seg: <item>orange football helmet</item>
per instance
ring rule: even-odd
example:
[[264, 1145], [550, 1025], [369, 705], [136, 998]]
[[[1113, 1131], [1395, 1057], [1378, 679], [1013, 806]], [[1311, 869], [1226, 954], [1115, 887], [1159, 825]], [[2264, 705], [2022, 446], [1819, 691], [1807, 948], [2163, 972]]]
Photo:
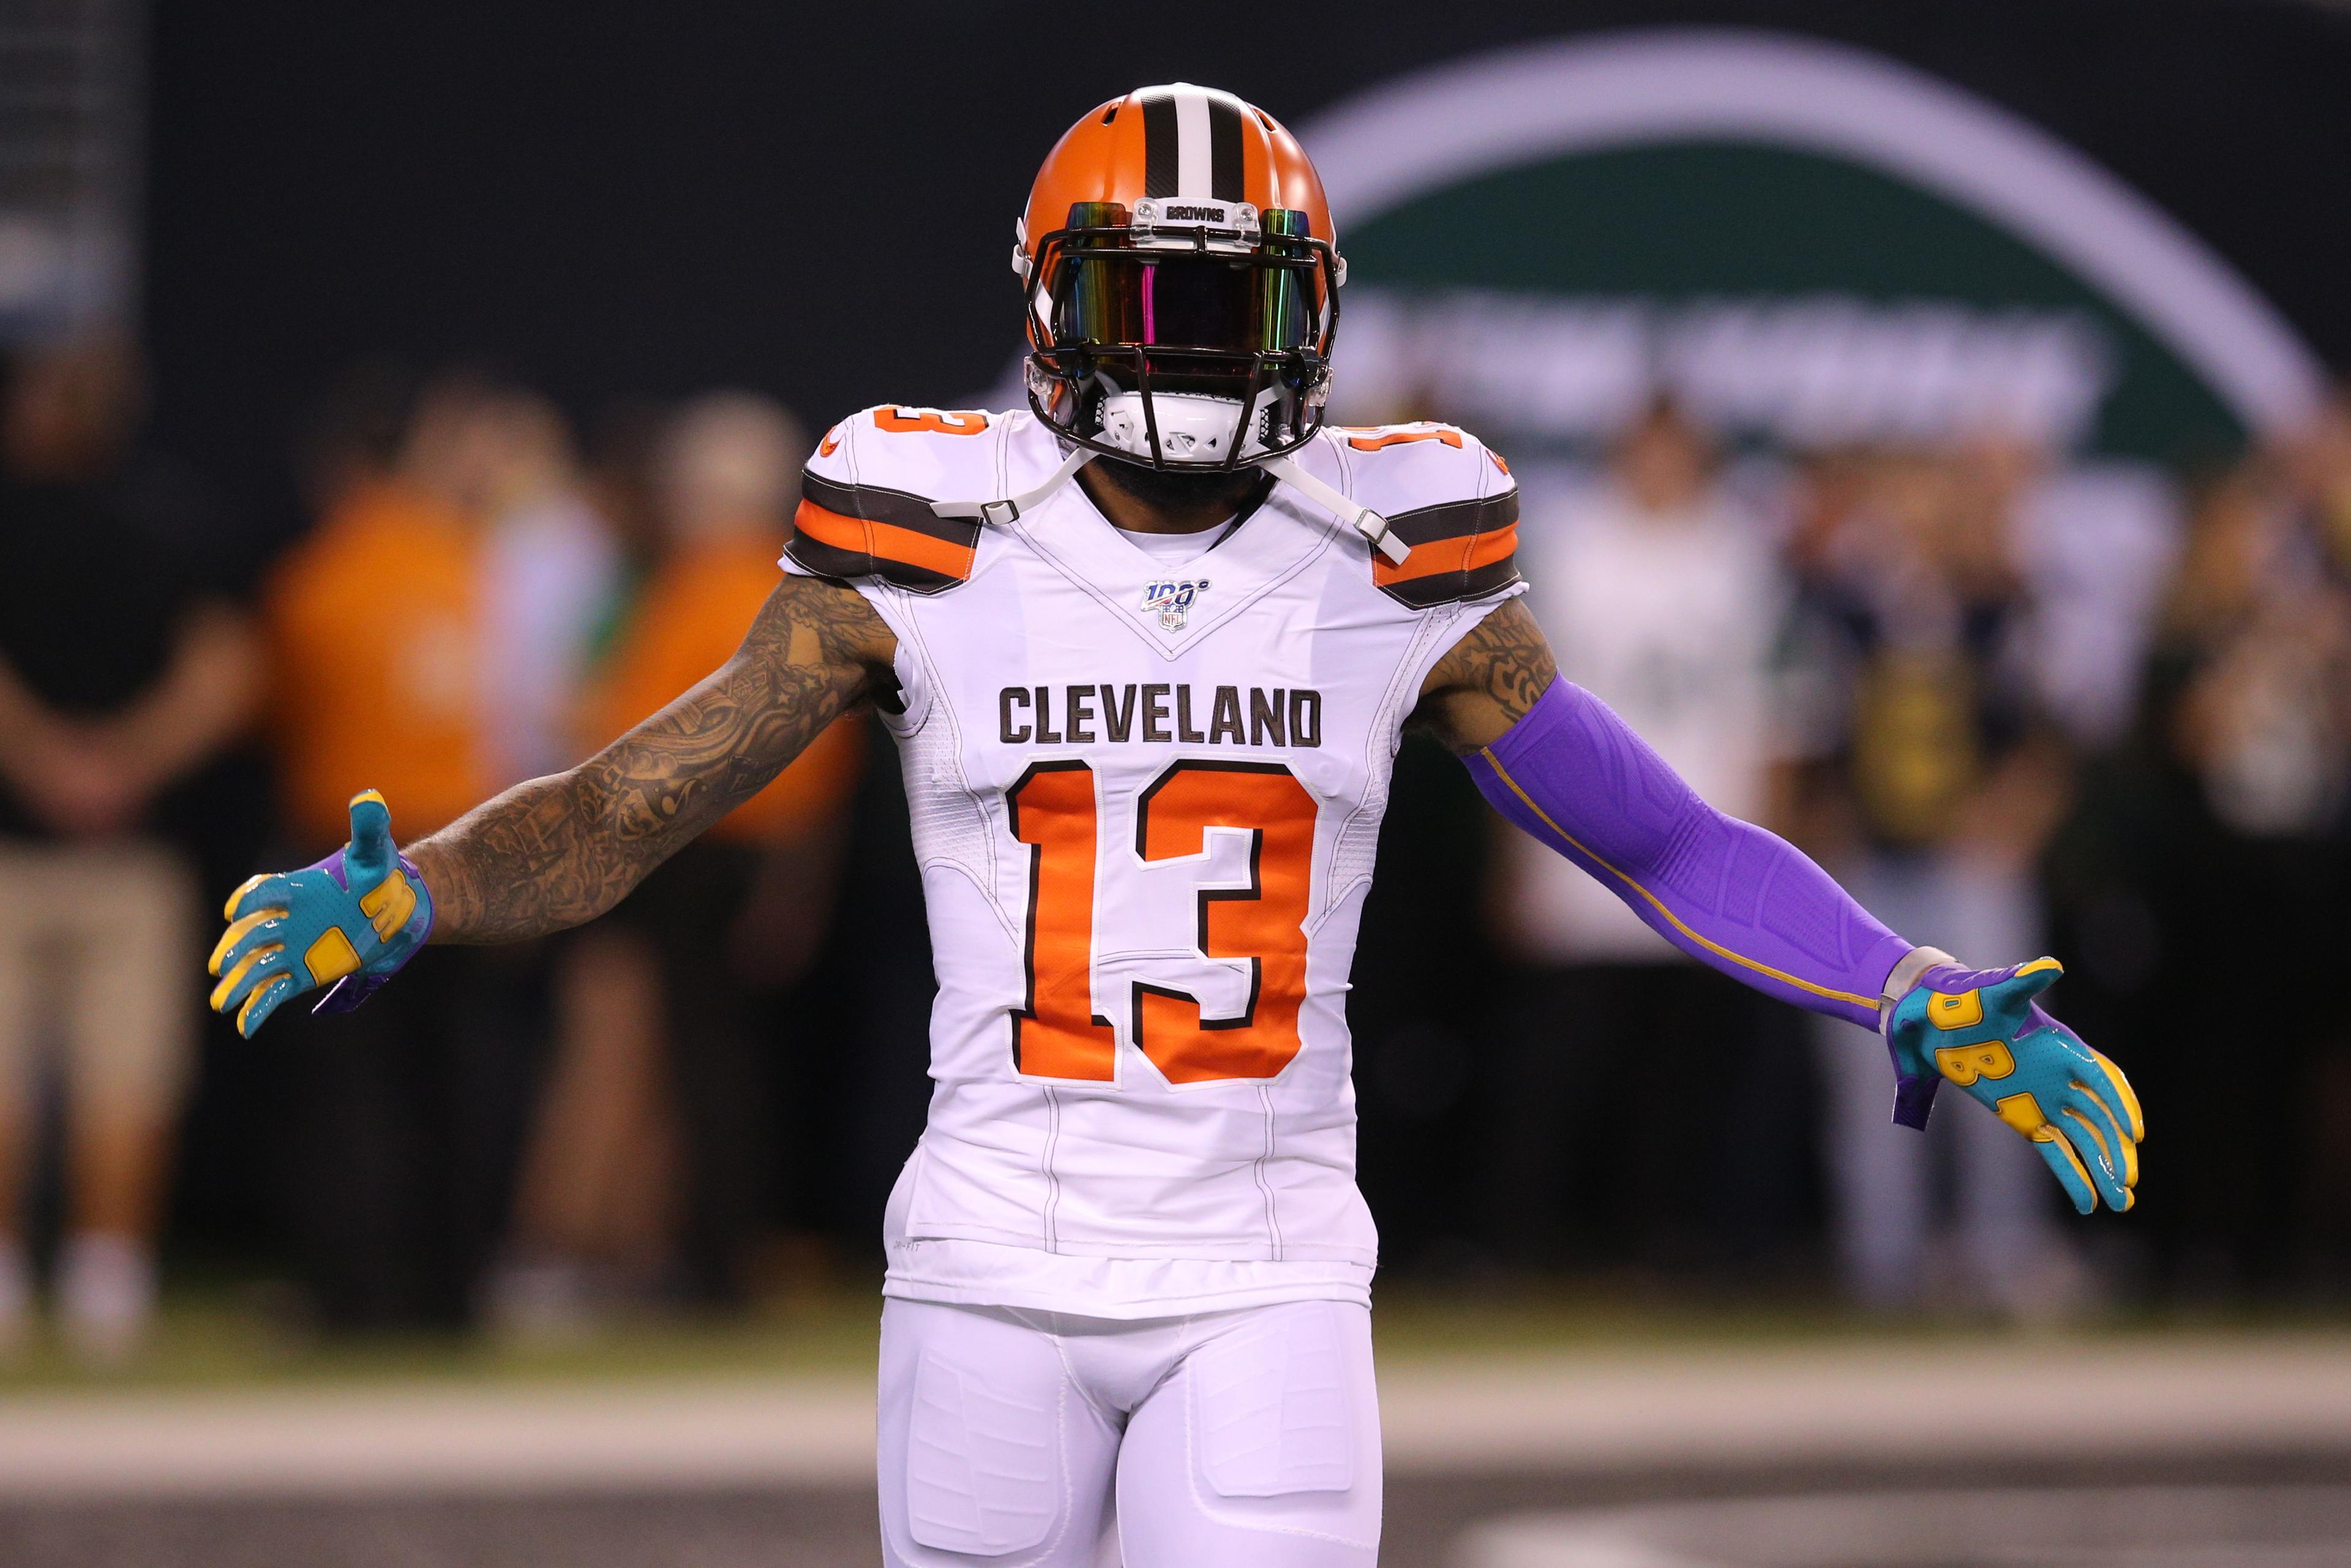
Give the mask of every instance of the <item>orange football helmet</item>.
[[1321, 428], [1344, 267], [1321, 180], [1295, 138], [1266, 112], [1222, 91], [1179, 83], [1142, 89], [1090, 110], [1061, 140], [1040, 167], [1017, 231], [1013, 267], [1027, 287], [1028, 391], [1035, 413], [1077, 446], [1158, 468], [1240, 467], [1297, 449]]

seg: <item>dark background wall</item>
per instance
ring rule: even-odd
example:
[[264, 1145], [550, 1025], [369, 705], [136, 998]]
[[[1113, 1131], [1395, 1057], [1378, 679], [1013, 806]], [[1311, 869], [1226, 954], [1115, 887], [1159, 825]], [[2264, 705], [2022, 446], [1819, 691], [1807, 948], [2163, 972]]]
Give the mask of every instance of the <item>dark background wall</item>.
[[[334, 375], [362, 354], [486, 361], [555, 392], [584, 417], [612, 401], [735, 383], [772, 391], [817, 423], [880, 400], [958, 402], [997, 381], [1018, 341], [1009, 231], [1038, 160], [1078, 113], [1133, 86], [1177, 77], [1230, 87], [1295, 123], [1370, 84], [1448, 57], [1570, 32], [1675, 23], [1771, 26], [1870, 47], [1973, 89], [2065, 137], [2176, 214], [2252, 277], [2333, 363], [2351, 363], [2350, 17], [2278, 1], [1975, 0], [1971, 3], [1612, 4], [1440, 8], [1398, 0], [1285, 7], [1199, 0], [1177, 8], [932, 3], [835, 7], [643, 0], [162, 0], [153, 15], [146, 286], [159, 441], [219, 483], [255, 555], [301, 525], [288, 455], [300, 418]], [[1395, 1264], [1446, 1264], [1480, 1136], [1468, 1071], [1483, 1024], [1465, 1005], [1491, 976], [1476, 896], [1482, 812], [1450, 759], [1414, 747], [1400, 765], [1378, 895], [1366, 917], [1355, 1002], [1364, 1181]], [[891, 1176], [921, 1123], [927, 954], [893, 769], [879, 758], [857, 818], [862, 877], [820, 971], [833, 983], [792, 1012], [807, 1064], [785, 1159], [799, 1215], [864, 1257]], [[216, 1029], [183, 1148], [178, 1235], [264, 1245], [277, 1194], [265, 1150], [282, 1127], [284, 1062]], [[187, 828], [224, 888], [264, 855], [260, 791], [215, 781]], [[1800, 1126], [1800, 1091], [1761, 1122]]]
[[1367, 84], [1450, 57], [1564, 32], [1676, 23], [1773, 26], [1864, 45], [1943, 76], [2046, 125], [2137, 185], [2243, 268], [2334, 362], [2351, 361], [2351, 18], [2276, 0], [2171, 5], [2141, 0], [2001, 0], [1970, 4], [1719, 3], [1443, 7], [1391, 0], [1290, 7], [1199, 0], [1180, 8], [907, 3], [820, 8], [772, 4], [410, 0], [390, 6], [297, 0], [177, 0], [159, 5], [152, 37], [148, 298], [162, 439], [239, 494], [260, 528], [288, 527], [286, 451], [300, 410], [352, 356], [383, 350], [483, 359], [545, 385], [584, 412], [617, 394], [664, 396], [721, 382], [769, 389], [818, 422], [878, 400], [960, 401], [997, 379], [1016, 340], [1008, 231], [1036, 162], [1061, 129], [1092, 104], [1137, 84], [1179, 77], [1230, 87], [1294, 123]]

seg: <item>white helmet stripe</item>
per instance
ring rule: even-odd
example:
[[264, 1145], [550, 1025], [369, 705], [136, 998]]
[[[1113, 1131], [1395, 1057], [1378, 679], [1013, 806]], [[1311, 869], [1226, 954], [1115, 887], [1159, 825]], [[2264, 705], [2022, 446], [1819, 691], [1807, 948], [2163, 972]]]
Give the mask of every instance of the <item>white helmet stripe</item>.
[[1174, 92], [1179, 137], [1176, 195], [1203, 196], [1210, 194], [1213, 176], [1208, 93], [1205, 89], [1186, 84], [1178, 84]]

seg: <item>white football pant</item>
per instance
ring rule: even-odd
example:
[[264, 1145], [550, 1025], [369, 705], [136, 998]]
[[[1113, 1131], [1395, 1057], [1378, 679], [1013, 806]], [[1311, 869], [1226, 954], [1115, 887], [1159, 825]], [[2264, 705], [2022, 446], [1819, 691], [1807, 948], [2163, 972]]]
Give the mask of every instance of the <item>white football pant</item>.
[[885, 1301], [881, 1341], [878, 1478], [885, 1563], [894, 1568], [1365, 1568], [1376, 1562], [1382, 1500], [1381, 1450], [1367, 1308], [1316, 1300], [1185, 1317], [1125, 1322], [1042, 1312], [953, 1306], [893, 1299]]

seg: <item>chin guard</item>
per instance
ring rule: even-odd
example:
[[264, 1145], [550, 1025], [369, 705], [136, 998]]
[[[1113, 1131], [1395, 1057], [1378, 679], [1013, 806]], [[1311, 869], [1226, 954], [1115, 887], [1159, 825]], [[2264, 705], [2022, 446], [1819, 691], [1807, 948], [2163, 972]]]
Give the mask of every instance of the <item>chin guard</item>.
[[1147, 463], [1153, 459], [1154, 422], [1162, 465], [1173, 470], [1187, 465], [1222, 465], [1228, 455], [1236, 432], [1240, 432], [1243, 462], [1266, 451], [1260, 434], [1267, 418], [1254, 396], [1246, 413], [1239, 400], [1209, 394], [1162, 391], [1148, 399], [1140, 392], [1120, 392], [1104, 396], [1100, 406], [1101, 441]]

